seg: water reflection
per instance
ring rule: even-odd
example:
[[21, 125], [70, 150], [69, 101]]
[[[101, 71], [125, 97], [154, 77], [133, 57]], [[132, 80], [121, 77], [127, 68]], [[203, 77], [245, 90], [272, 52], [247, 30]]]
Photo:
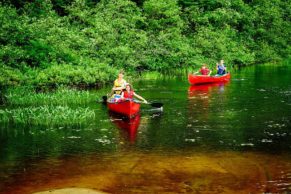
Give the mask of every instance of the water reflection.
[[135, 142], [138, 128], [139, 128], [141, 116], [138, 113], [135, 117], [131, 118], [126, 117], [112, 113], [109, 113], [110, 117], [110, 120], [120, 129], [126, 131], [128, 138], [131, 143], [133, 143]]
[[197, 108], [202, 111], [207, 113], [207, 116], [209, 111], [208, 109], [210, 108], [210, 104], [213, 99], [217, 101], [219, 99], [215, 97], [212, 97], [213, 93], [223, 93], [224, 91], [225, 83], [211, 83], [213, 84], [194, 85], [190, 86], [188, 89], [189, 108], [190, 114], [193, 110], [193, 106], [195, 109]]
[[220, 92], [223, 92], [226, 84], [228, 84], [223, 82], [221, 83], [214, 83], [199, 85], [193, 85], [189, 87], [188, 91], [189, 97], [190, 99], [196, 96], [197, 95], [205, 95], [210, 93], [211, 91], [216, 90]]
[[156, 110], [147, 105], [142, 105], [142, 114], [132, 119], [127, 119], [113, 115], [108, 116], [107, 107], [92, 102], [84, 105], [96, 110], [96, 120], [90, 120], [86, 126], [57, 127], [51, 128], [43, 126], [6, 126], [0, 125], [0, 194], [22, 194], [54, 188], [72, 187], [93, 188], [112, 193], [236, 193], [291, 193], [291, 154], [291, 122], [290, 101], [291, 91], [290, 70], [284, 73], [266, 69], [261, 69], [256, 76], [253, 69], [236, 72], [233, 77], [231, 84], [220, 83], [194, 86], [189, 87], [187, 80], [174, 79], [158, 80], [142, 80], [139, 88], [143, 88], [142, 93], [147, 99], [160, 101], [164, 103], [164, 113], [152, 113]]

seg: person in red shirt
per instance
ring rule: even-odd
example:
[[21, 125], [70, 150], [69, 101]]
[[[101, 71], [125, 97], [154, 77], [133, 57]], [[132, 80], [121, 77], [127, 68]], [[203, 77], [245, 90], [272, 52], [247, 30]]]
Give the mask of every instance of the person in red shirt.
[[132, 88], [132, 86], [128, 83], [127, 82], [126, 86], [121, 95], [121, 99], [124, 100], [133, 100], [134, 96], [135, 97], [141, 100], [145, 103], [148, 103], [144, 98], [136, 94]]
[[199, 71], [201, 74], [202, 75], [210, 75], [211, 73], [211, 71], [206, 67], [206, 63], [205, 65], [204, 63]]

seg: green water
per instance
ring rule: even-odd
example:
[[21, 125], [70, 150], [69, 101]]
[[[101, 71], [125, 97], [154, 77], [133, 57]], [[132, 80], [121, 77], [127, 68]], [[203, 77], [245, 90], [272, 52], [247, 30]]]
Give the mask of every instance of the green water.
[[[128, 160], [127, 152], [135, 156], [141, 154], [144, 158], [148, 154], [154, 154], [156, 158], [174, 155], [182, 157], [190, 153], [191, 157], [197, 153], [207, 156], [209, 153], [218, 154], [222, 158], [230, 152], [235, 155], [259, 153], [262, 157], [262, 161], [278, 157], [284, 161], [281, 166], [291, 163], [291, 67], [285, 66], [254, 66], [232, 72], [232, 79], [227, 83], [221, 83], [212, 85], [190, 86], [187, 81], [187, 75], [173, 76], [152, 76], [133, 83], [136, 92], [152, 102], [160, 102], [164, 103], [163, 112], [148, 105], [142, 105], [140, 115], [130, 120], [108, 113], [107, 107], [100, 103], [93, 103], [81, 105], [95, 110], [96, 119], [87, 121], [87, 124], [82, 127], [61, 127], [1, 125], [0, 130], [0, 193], [13, 193], [14, 187], [21, 193], [21, 184], [28, 188], [25, 176], [41, 166], [45, 169], [54, 164], [53, 160], [66, 165], [66, 161], [78, 163], [82, 160], [90, 161], [104, 158], [108, 161], [114, 160], [120, 155]], [[285, 179], [278, 182], [286, 185], [280, 190], [275, 189], [270, 191], [291, 192], [291, 170], [288, 165], [281, 169], [284, 173]], [[45, 177], [45, 173], [42, 171], [37, 173], [31, 181], [40, 180], [39, 189], [51, 178]], [[102, 189], [109, 192], [126, 193], [108, 189]], [[175, 192], [179, 190], [172, 189], [160, 191], [165, 192], [170, 191]], [[110, 88], [103, 88], [104, 93]], [[82, 173], [79, 168], [76, 174]], [[151, 192], [158, 192], [154, 188]], [[75, 169], [70, 169], [73, 173]]]

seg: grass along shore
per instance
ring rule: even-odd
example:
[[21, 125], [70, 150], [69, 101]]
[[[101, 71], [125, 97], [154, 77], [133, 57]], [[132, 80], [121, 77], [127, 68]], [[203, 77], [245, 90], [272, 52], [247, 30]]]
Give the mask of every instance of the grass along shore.
[[21, 87], [17, 87], [15, 88], [11, 88], [6, 91], [4, 95], [5, 105], [12, 106], [32, 106], [55, 105], [73, 105], [73, 104], [77, 105], [84, 104], [96, 101], [101, 95], [95, 93], [91, 93], [87, 90], [79, 90], [72, 88], [61, 87], [54, 91], [46, 92], [36, 92], [33, 88]]
[[37, 92], [32, 88], [18, 87], [20, 88], [9, 88], [4, 94], [4, 105], [0, 111], [0, 123], [5, 124], [18, 124], [33, 125], [56, 126], [65, 126], [86, 125], [86, 122], [95, 118], [95, 114], [94, 110], [85, 105], [95, 101], [100, 98], [100, 95], [85, 90], [81, 90], [66, 88], [60, 88], [51, 92]]

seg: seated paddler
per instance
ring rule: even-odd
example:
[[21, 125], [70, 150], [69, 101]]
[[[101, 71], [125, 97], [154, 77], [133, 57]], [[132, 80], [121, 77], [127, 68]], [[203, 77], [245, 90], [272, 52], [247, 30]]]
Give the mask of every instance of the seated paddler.
[[132, 87], [129, 83], [127, 83], [125, 89], [122, 91], [121, 96], [121, 101], [124, 100], [134, 100], [134, 96], [135, 97], [140, 100], [144, 102], [142, 103], [148, 103], [144, 98], [139, 95], [135, 93]]

